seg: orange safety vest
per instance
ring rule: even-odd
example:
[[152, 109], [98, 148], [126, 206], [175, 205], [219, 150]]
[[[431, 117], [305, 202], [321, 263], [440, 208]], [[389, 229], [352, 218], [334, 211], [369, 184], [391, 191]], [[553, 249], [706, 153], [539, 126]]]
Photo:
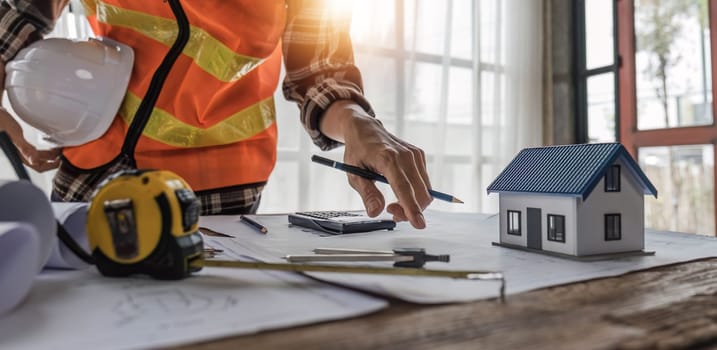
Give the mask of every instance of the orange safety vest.
[[[267, 181], [276, 161], [277, 132], [273, 96], [280, 75], [281, 53], [280, 38], [284, 29], [286, 12], [284, 0], [268, 0], [196, 1], [184, 0], [179, 3], [189, 22], [189, 39], [169, 71], [163, 86], [149, 118], [131, 148], [137, 167], [171, 170], [181, 176], [197, 191]], [[178, 36], [179, 25], [167, 0], [83, 0], [92, 27], [96, 35], [112, 38], [131, 46], [135, 52], [135, 62], [125, 99], [109, 130], [99, 139], [80, 146], [65, 148], [64, 156], [76, 168], [89, 170], [108, 164], [126, 148], [125, 142], [137, 110], [148, 92], [153, 75]]]

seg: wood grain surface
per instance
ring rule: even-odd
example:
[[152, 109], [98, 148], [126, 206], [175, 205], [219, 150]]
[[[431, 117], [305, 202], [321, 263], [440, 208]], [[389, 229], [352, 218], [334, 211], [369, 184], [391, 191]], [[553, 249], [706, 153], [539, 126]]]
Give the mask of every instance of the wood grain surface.
[[390, 308], [364, 317], [250, 335], [185, 346], [179, 349], [395, 349], [663, 349], [717, 349], [717, 259], [708, 259], [631, 273], [621, 276], [559, 286], [509, 296], [505, 304], [495, 300], [433, 306], [423, 306], [392, 300]]

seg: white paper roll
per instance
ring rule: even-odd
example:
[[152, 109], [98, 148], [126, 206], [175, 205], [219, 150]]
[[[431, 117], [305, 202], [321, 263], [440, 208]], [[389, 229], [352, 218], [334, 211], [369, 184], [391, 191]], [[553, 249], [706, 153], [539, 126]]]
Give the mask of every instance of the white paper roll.
[[[89, 253], [89, 247], [86, 229], [86, 221], [88, 208], [89, 204], [84, 202], [62, 203], [55, 202], [51, 204], [56, 218], [63, 226], [72, 239], [81, 247]], [[45, 267], [48, 268], [71, 269], [82, 269], [90, 266], [83, 261], [63, 243], [58, 240]]]
[[0, 222], [23, 222], [32, 225], [40, 238], [39, 243], [39, 252], [33, 265], [35, 271], [30, 275], [33, 277], [40, 272], [47, 261], [53, 248], [57, 245], [56, 229], [56, 223], [54, 214], [48, 198], [44, 192], [26, 180], [14, 181], [0, 180]]
[[31, 224], [20, 222], [0, 222], [0, 315], [10, 311], [22, 301], [29, 291], [37, 273], [36, 264], [41, 254], [41, 236]]

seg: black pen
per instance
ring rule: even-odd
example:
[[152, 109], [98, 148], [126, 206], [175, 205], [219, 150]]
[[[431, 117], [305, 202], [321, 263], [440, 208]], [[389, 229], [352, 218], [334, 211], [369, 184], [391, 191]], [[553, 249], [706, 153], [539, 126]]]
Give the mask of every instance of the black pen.
[[242, 215], [239, 220], [251, 226], [260, 232], [264, 234], [268, 232], [267, 228], [256, 221], [246, 216]]
[[[388, 184], [388, 180], [383, 176], [372, 171], [325, 158], [314, 154], [311, 159], [314, 162], [324, 165], [372, 180]], [[429, 194], [434, 198], [455, 203], [465, 203], [452, 195], [432, 190], [428, 190]]]

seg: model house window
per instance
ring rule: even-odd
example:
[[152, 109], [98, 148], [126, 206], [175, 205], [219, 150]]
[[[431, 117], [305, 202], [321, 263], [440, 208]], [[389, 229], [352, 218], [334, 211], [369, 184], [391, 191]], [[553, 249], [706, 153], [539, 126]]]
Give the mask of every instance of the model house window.
[[508, 214], [507, 218], [508, 222], [508, 234], [521, 236], [521, 211], [516, 211], [508, 210]]
[[547, 220], [548, 230], [548, 240], [552, 241], [561, 242], [565, 243], [565, 216], [561, 215], [556, 215], [548, 214]]
[[617, 240], [621, 240], [621, 214], [605, 214], [605, 241]]
[[620, 192], [620, 165], [612, 165], [605, 175], [605, 192]]

